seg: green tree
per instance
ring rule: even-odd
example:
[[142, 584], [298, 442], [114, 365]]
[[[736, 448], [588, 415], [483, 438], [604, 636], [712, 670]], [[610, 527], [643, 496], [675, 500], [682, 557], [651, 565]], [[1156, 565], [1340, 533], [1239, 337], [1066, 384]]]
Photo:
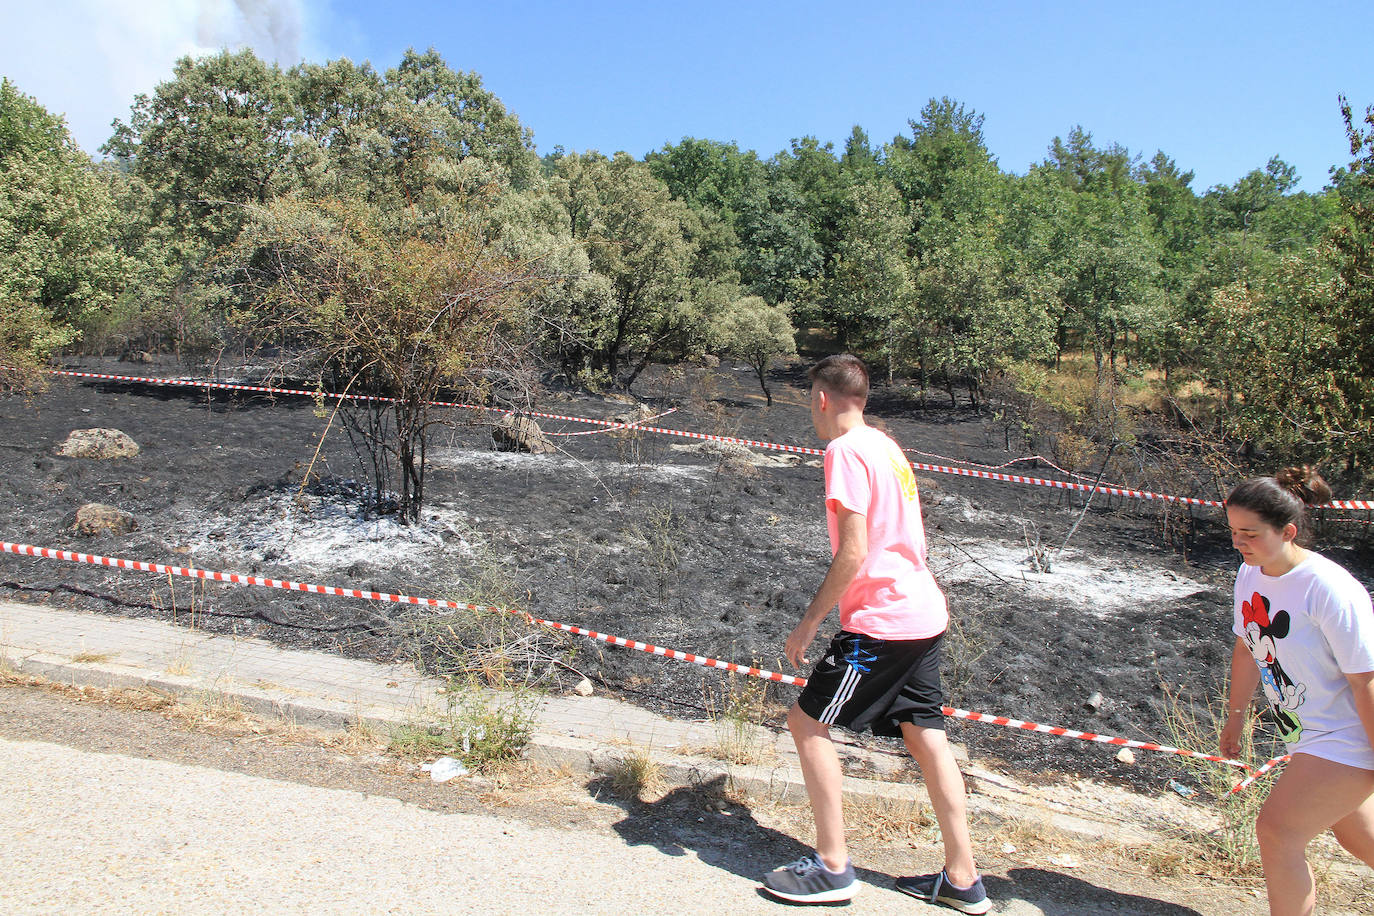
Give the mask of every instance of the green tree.
[[47, 112], [36, 100], [21, 93], [8, 79], [0, 80], [0, 366], [0, 391], [38, 384], [40, 366], [56, 350], [78, 339], [80, 326], [111, 304], [121, 285], [124, 266], [112, 243], [118, 216], [105, 183], [72, 140], [62, 119]]
[[1153, 229], [1144, 188], [1133, 178], [1132, 157], [1120, 145], [1096, 148], [1089, 133], [1075, 127], [1066, 143], [1055, 137], [1048, 160], [1035, 167], [1023, 186], [1035, 199], [1052, 228], [1039, 268], [1051, 276], [1057, 289], [1056, 346], [1060, 355], [1071, 342], [1090, 348], [1099, 379], [1109, 370], [1116, 373], [1118, 355], [1153, 351], [1167, 321], [1167, 302], [1161, 286], [1160, 248]]
[[1222, 286], [1215, 293], [1203, 333], [1207, 342], [1206, 379], [1222, 396], [1221, 427], [1225, 434], [1277, 451], [1287, 460], [1325, 462], [1352, 444], [1349, 438], [1357, 426], [1348, 398], [1350, 361], [1340, 346], [1340, 334], [1328, 315], [1339, 285], [1330, 268], [1320, 258], [1280, 257], [1273, 270]]
[[832, 269], [821, 287], [821, 316], [835, 330], [840, 348], [873, 352], [885, 361], [890, 379], [897, 359], [895, 322], [907, 309], [913, 292], [910, 263], [905, 252], [908, 218], [895, 187], [885, 179], [876, 176], [873, 181], [854, 185], [845, 194]]
[[1019, 361], [1043, 359], [1053, 354], [1052, 326], [1046, 306], [1051, 294], [1040, 276], [1021, 267], [1012, 244], [1026, 228], [1015, 223], [1011, 183], [993, 169], [976, 165], [952, 173], [945, 187], [946, 198], [964, 200], [967, 206], [952, 209], [934, 208], [934, 217], [925, 221], [919, 234], [922, 252], [915, 279], [913, 315], [902, 327], [914, 327], [913, 344], [922, 369], [937, 368], [943, 376], [953, 405], [955, 383], [962, 380], [975, 407], [989, 379]]
[[755, 372], [769, 407], [772, 403], [771, 392], [768, 386], [767, 373], [776, 360], [796, 355], [795, 331], [783, 307], [769, 304], [759, 296], [747, 296], [737, 300], [716, 316], [712, 334], [714, 345], [722, 354], [744, 360]]
[[393, 398], [391, 403], [350, 404], [346, 415], [369, 453], [373, 474], [372, 509], [385, 511], [394, 495], [398, 516], [409, 523], [419, 520], [424, 494], [427, 446], [434, 421], [428, 403], [452, 387], [482, 388], [485, 371], [503, 361], [505, 329], [523, 324], [522, 309], [545, 279], [540, 261], [517, 261], [499, 254], [483, 236], [479, 220], [468, 218], [457, 200], [448, 210], [430, 214], [412, 210], [388, 211], [358, 200], [310, 201], [285, 198], [252, 209], [254, 219], [234, 246], [231, 269], [244, 306], [238, 317], [255, 340], [278, 346], [286, 340], [293, 366], [312, 366], [323, 389]]
[[[793, 318], [800, 326], [820, 325], [837, 332], [820, 304], [821, 287], [834, 273], [845, 190], [844, 174], [832, 144], [820, 144], [816, 138], [809, 136], [791, 141], [789, 150], [778, 153], [768, 162], [773, 194], [787, 204], [784, 219], [770, 222], [774, 240], [794, 243], [789, 248], [775, 248], [759, 260], [775, 269], [766, 279], [768, 292], [758, 289], [767, 297], [786, 291], [785, 297], [793, 303]], [[789, 264], [797, 264], [798, 272], [790, 276], [775, 271]], [[810, 236], [811, 244], [807, 245], [797, 236], [802, 229]], [[753, 282], [759, 284], [765, 277], [754, 276]], [[770, 225], [760, 214], [759, 224]]]
[[1374, 381], [1369, 368], [1374, 365], [1374, 106], [1367, 106], [1362, 124], [1354, 118], [1349, 102], [1342, 96], [1341, 109], [1352, 158], [1349, 169], [1350, 181], [1338, 196], [1342, 219], [1334, 228], [1331, 239], [1337, 275], [1341, 281], [1333, 297], [1331, 321], [1335, 328], [1337, 348], [1344, 358], [1338, 383], [1350, 414], [1334, 429], [1345, 436], [1347, 463], [1352, 469], [1361, 464], [1367, 473], [1374, 461]]
[[249, 50], [177, 60], [172, 79], [157, 86], [152, 96], [136, 96], [128, 125], [116, 120], [112, 137], [103, 148], [148, 186], [153, 224], [174, 228], [182, 263], [191, 263], [234, 240], [248, 217], [247, 204], [263, 205], [297, 183], [290, 165], [300, 113], [286, 75], [277, 66], [266, 64]]
[[[980, 201], [966, 199], [967, 192], [986, 182], [987, 176], [997, 173], [996, 164], [986, 147], [982, 130], [983, 116], [948, 97], [939, 100], [931, 99], [922, 110], [919, 120], [909, 120], [912, 137], [897, 136], [889, 146], [886, 155], [886, 171], [912, 213], [912, 237], [908, 243], [913, 256], [922, 254], [922, 241], [918, 236], [927, 221], [949, 224], [967, 214], [969, 206], [982, 210]], [[938, 229], [926, 233], [926, 243], [930, 243]], [[968, 175], [978, 176], [970, 183]]]
[[518, 190], [529, 188], [542, 173], [532, 135], [494, 94], [484, 88], [479, 74], [452, 70], [433, 48], [422, 54], [409, 49], [398, 66], [386, 73], [387, 96], [380, 129], [390, 143], [390, 162], [400, 189], [408, 201], [414, 201], [424, 186], [434, 185], [447, 194], [461, 190], [449, 182], [464, 182], [452, 173], [453, 165], [474, 158], [499, 168], [505, 181]]
[[629, 358], [633, 365], [623, 383], [629, 387], [658, 349], [695, 325], [691, 299], [692, 286], [689, 272], [695, 250], [690, 237], [694, 216], [684, 203], [672, 199], [666, 186], [652, 175], [647, 166], [620, 152], [611, 160], [596, 153], [567, 155], [559, 160], [549, 187], [567, 213], [571, 235], [586, 248], [592, 270], [608, 280], [610, 298], [590, 311], [569, 316], [571, 328], [588, 370], [606, 373], [615, 381]]

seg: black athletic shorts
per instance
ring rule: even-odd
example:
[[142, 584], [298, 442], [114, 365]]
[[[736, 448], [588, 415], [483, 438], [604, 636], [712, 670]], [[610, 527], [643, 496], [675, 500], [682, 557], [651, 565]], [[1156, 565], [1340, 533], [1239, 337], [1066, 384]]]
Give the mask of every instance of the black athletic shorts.
[[876, 735], [901, 736], [900, 723], [907, 721], [926, 728], [944, 728], [943, 697], [939, 671], [942, 635], [916, 640], [887, 640], [841, 630], [832, 640], [823, 659], [815, 666], [797, 702], [803, 712], [824, 724], [839, 726], [858, 733], [869, 729]]

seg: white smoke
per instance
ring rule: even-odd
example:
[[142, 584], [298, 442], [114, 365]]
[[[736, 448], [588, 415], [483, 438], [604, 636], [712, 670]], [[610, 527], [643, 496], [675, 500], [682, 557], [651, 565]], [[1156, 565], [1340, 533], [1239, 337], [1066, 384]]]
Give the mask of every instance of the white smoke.
[[135, 94], [152, 92], [158, 83], [170, 79], [176, 59], [250, 47], [260, 58], [288, 67], [300, 61], [312, 8], [322, 8], [329, 0], [47, 0], [39, 3], [7, 4], [5, 29], [0, 30], [0, 72], [51, 111], [65, 116], [72, 134], [84, 151], [93, 154], [110, 136], [113, 117], [127, 122]]
[[287, 66], [298, 62], [302, 23], [302, 10], [298, 0], [198, 0], [197, 41], [203, 47], [214, 49], [225, 47], [232, 49], [251, 48], [259, 57]]

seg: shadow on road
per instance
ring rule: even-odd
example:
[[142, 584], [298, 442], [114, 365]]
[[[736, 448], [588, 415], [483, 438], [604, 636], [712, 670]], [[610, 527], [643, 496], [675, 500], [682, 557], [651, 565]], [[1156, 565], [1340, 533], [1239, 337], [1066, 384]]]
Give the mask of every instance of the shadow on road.
[[724, 775], [694, 786], [675, 788], [658, 800], [650, 802], [621, 798], [610, 777], [601, 777], [587, 784], [588, 791], [600, 800], [613, 802], [625, 811], [625, 817], [612, 827], [629, 845], [651, 845], [670, 856], [683, 856], [690, 850], [704, 863], [752, 880], [759, 880], [764, 872], [810, 853], [810, 848], [788, 835], [759, 824], [748, 807], [733, 801], [726, 792]]
[[[654, 803], [620, 797], [611, 777], [600, 777], [587, 784], [588, 792], [599, 800], [615, 803], [626, 815], [612, 827], [629, 845], [649, 845], [670, 856], [683, 856], [691, 852], [708, 865], [757, 882], [765, 872], [810, 853], [812, 849], [791, 836], [758, 823], [750, 809], [726, 796], [724, 776], [694, 786], [675, 788]], [[1004, 905], [1021, 900], [1042, 912], [1072, 916], [1103, 916], [1128, 913], [1137, 916], [1200, 916], [1197, 910], [1147, 897], [1114, 891], [1074, 876], [1036, 868], [1013, 868], [1004, 875], [984, 875], [990, 898]], [[860, 881], [877, 887], [891, 887], [896, 876], [855, 866]]]
[[989, 896], [996, 901], [1024, 900], [1046, 913], [1063, 914], [1067, 916], [1107, 916], [1111, 914], [1132, 914], [1136, 916], [1202, 916], [1196, 909], [1143, 896], [1113, 891], [1077, 877], [1037, 868], [1015, 868], [1007, 870], [1006, 877], [984, 875], [984, 880]]

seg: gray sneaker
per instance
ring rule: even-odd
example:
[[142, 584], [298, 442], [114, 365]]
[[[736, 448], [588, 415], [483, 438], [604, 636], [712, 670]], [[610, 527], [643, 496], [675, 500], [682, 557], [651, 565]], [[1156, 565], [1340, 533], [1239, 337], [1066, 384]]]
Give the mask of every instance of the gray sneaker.
[[859, 886], [852, 863], [847, 863], [843, 872], [837, 874], [830, 871], [824, 866], [818, 854], [813, 854], [769, 872], [763, 879], [763, 890], [772, 896], [795, 903], [815, 904], [845, 902], [853, 898], [858, 892]]
[[937, 874], [897, 878], [895, 884], [897, 890], [925, 901], [946, 906], [967, 914], [978, 916], [988, 913], [991, 907], [980, 876], [970, 888], [960, 888], [952, 884], [943, 871]]

